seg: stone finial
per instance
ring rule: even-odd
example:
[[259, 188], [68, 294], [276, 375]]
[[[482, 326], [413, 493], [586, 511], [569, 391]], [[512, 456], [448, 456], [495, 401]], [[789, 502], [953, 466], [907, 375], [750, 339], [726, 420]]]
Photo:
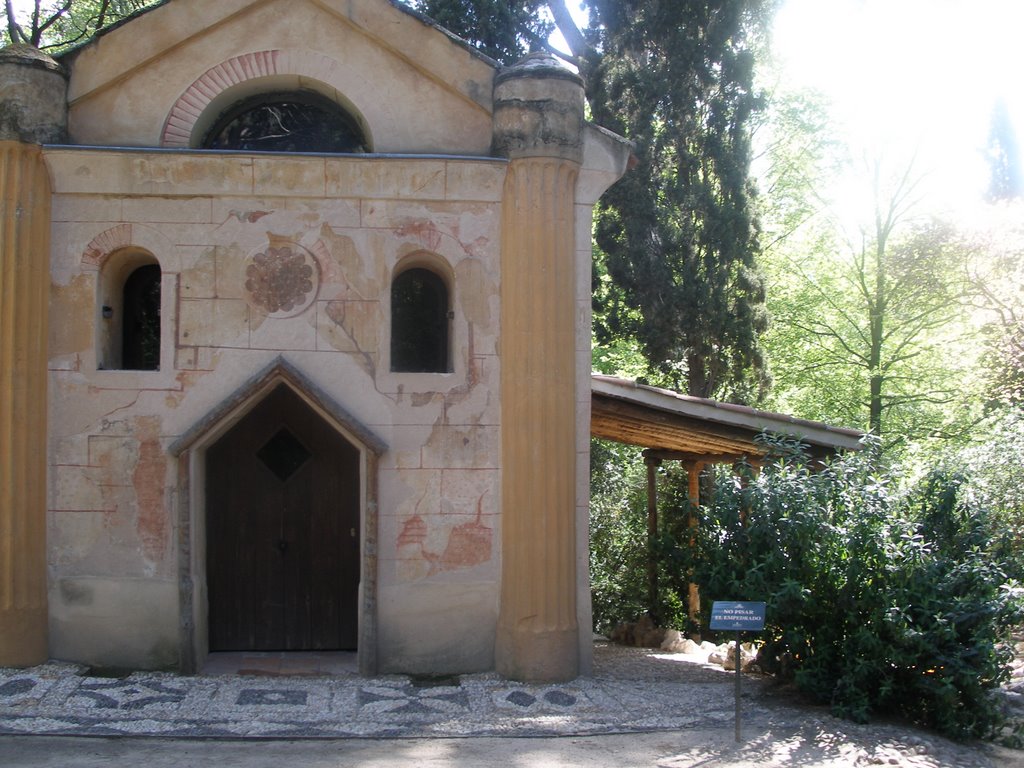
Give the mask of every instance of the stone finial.
[[579, 162], [582, 158], [584, 114], [584, 90], [582, 78], [560, 64], [555, 57], [547, 53], [532, 53], [516, 64], [497, 73], [494, 83], [493, 134], [492, 144], [494, 154], [512, 159], [527, 157], [553, 157]]
[[67, 136], [67, 79], [64, 70], [57, 62], [31, 45], [13, 44], [0, 49], [0, 140], [12, 140], [38, 144], [64, 142]]

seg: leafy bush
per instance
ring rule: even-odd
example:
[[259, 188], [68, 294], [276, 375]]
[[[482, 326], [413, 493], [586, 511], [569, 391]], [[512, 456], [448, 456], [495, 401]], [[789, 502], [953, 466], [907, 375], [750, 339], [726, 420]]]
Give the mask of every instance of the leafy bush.
[[936, 472], [908, 494], [895, 494], [893, 479], [877, 471], [871, 449], [815, 469], [790, 443], [782, 443], [785, 454], [757, 475], [749, 470], [717, 479], [713, 503], [703, 510], [697, 550], [692, 551], [679, 531], [666, 531], [662, 552], [680, 583], [691, 568], [702, 590], [703, 612], [708, 616], [711, 600], [762, 599], [768, 603], [762, 662], [778, 671], [791, 670], [797, 685], [815, 699], [830, 704], [836, 714], [863, 722], [874, 713], [898, 714], [957, 738], [989, 736], [1001, 719], [992, 691], [1007, 676], [1007, 660], [999, 644], [1011, 623], [1020, 620], [1019, 599], [992, 553], [986, 509], [962, 491], [964, 478]]
[[684, 628], [686, 620], [685, 596], [687, 587], [684, 583], [680, 589], [669, 577], [663, 561], [658, 562], [660, 584], [658, 606], [649, 606], [648, 563], [652, 553], [648, 543], [646, 485], [646, 469], [638, 448], [596, 440], [591, 444], [590, 571], [594, 631], [607, 633], [620, 622], [634, 621], [649, 612], [660, 626]]
[[619, 445], [594, 440], [591, 449], [592, 487], [590, 511], [590, 577], [594, 630], [606, 633], [619, 622], [635, 620], [646, 611], [646, 565], [648, 557], [644, 465], [636, 455], [638, 451]]
[[1005, 563], [1012, 577], [1024, 580], [1024, 473], [1021, 468], [1024, 464], [1024, 409], [1013, 409], [996, 414], [978, 429], [977, 441], [971, 445], [954, 449], [939, 461], [942, 466], [964, 468], [968, 475], [967, 490], [986, 511], [995, 548], [999, 560]]

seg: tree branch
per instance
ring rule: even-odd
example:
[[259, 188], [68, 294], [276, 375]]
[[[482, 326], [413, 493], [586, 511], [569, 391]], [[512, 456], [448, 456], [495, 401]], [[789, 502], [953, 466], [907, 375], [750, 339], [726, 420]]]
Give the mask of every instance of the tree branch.
[[18, 23], [16, 19], [13, 7], [13, 0], [6, 0], [5, 5], [8, 33], [12, 43], [25, 43], [30, 41], [22, 28]]
[[586, 56], [590, 49], [581, 32], [574, 22], [566, 4], [565, 0], [548, 0], [547, 5], [553, 16], [556, 26], [562, 34], [570, 50], [577, 61], [573, 63], [579, 64]]

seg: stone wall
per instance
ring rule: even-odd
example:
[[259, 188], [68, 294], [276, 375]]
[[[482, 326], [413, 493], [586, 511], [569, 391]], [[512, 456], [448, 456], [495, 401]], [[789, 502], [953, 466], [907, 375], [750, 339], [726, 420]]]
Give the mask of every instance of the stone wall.
[[[50, 354], [49, 542], [51, 653], [54, 657], [112, 666], [173, 667], [181, 658], [179, 589], [182, 542], [178, 515], [188, 483], [167, 449], [269, 363], [281, 356], [388, 446], [379, 463], [377, 626], [382, 670], [463, 671], [493, 667], [493, 628], [497, 611], [500, 494], [498, 361], [500, 197], [507, 164], [503, 161], [329, 157], [271, 157], [52, 148], [44, 152], [54, 182]], [[162, 270], [162, 333], [159, 371], [103, 370], [103, 275], [127, 252], [155, 256]], [[452, 373], [392, 373], [389, 364], [389, 287], [392, 274], [407, 264], [425, 264], [449, 279], [452, 290]], [[266, 287], [290, 264], [310, 279], [271, 297]]]

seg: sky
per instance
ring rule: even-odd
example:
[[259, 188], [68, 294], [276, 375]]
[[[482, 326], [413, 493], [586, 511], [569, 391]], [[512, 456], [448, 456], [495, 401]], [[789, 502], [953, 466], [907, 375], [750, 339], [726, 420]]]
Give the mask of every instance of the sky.
[[983, 153], [993, 107], [999, 97], [1005, 100], [1018, 131], [1024, 126], [1024, 38], [1024, 2], [1020, 0], [785, 0], [774, 23], [773, 48], [789, 85], [817, 88], [830, 98], [838, 127], [855, 150], [888, 156], [895, 162], [916, 154], [915, 168], [927, 176], [927, 185], [932, 194], [928, 202], [936, 209], [967, 210], [980, 200], [988, 179]]
[[[984, 153], [994, 103], [1003, 98], [1019, 131], [1024, 127], [1024, 0], [783, 0], [773, 25], [772, 50], [780, 66], [780, 80], [789, 88], [814, 88], [830, 100], [835, 129], [857, 157], [880, 158], [892, 168], [914, 161], [914, 172], [925, 178], [923, 208], [945, 215], [967, 216], [980, 205], [989, 179]], [[578, 0], [569, 0], [570, 10], [577, 11]]]

